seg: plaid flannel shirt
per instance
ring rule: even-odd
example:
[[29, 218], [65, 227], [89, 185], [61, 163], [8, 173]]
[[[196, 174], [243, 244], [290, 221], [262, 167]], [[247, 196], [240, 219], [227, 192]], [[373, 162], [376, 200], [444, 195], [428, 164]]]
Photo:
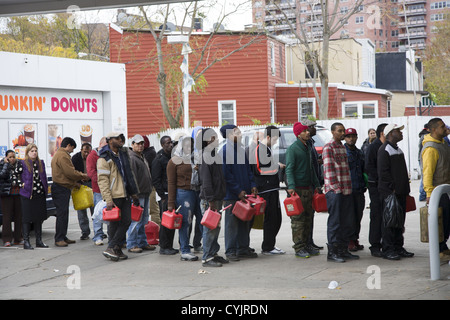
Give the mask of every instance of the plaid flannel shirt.
[[340, 142], [337, 142], [333, 140], [324, 146], [322, 155], [323, 157], [324, 181], [324, 192], [333, 191], [336, 193], [341, 193], [344, 195], [348, 195], [352, 193], [352, 188], [351, 179], [346, 149], [344, 145]]

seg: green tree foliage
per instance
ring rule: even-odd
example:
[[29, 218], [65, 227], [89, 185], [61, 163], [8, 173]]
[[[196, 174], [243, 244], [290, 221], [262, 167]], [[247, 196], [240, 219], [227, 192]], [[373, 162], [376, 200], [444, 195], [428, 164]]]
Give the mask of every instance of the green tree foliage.
[[86, 36], [85, 31], [80, 28], [74, 28], [70, 29], [67, 24], [68, 14], [57, 14], [53, 15], [46, 15], [28, 16], [12, 17], [8, 19], [6, 31], [0, 35], [0, 50], [10, 52], [32, 54], [71, 58], [77, 58], [78, 52], [83, 51], [86, 47]]
[[437, 27], [437, 32], [432, 40], [430, 45], [428, 45], [425, 53], [424, 68], [425, 82], [424, 80], [425, 89], [432, 94], [434, 102], [439, 105], [450, 105], [450, 45], [449, 47], [450, 39], [450, 14], [447, 14], [445, 20], [436, 25]]

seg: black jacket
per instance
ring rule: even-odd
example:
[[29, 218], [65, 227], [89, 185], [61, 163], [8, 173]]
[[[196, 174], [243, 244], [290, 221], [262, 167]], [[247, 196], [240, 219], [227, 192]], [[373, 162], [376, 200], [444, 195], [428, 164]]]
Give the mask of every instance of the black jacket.
[[253, 160], [249, 163], [254, 163], [250, 166], [252, 166], [254, 177], [258, 191], [263, 191], [272, 189], [279, 188], [280, 184], [279, 175], [278, 176], [279, 166], [278, 161], [272, 156], [272, 152], [270, 148], [262, 143], [258, 143], [255, 148], [250, 148], [248, 151], [254, 153], [249, 155], [249, 159]]
[[4, 160], [0, 160], [0, 196], [6, 196], [10, 194], [11, 187], [14, 185], [20, 186], [22, 184], [20, 175], [23, 169], [22, 170], [21, 162], [17, 161], [15, 166], [13, 166], [8, 163], [4, 162]]
[[367, 149], [364, 155], [365, 155], [365, 172], [366, 172], [368, 176], [368, 183], [376, 186], [378, 181], [377, 164], [377, 159], [378, 151], [382, 144], [381, 140], [377, 138], [377, 139], [370, 144]]
[[207, 164], [203, 162], [203, 163], [199, 165], [200, 190], [200, 198], [209, 202], [223, 200], [226, 194], [226, 183], [223, 172], [222, 164]]
[[395, 191], [395, 195], [408, 195], [410, 191], [409, 181], [409, 177], [404, 155], [401, 149], [397, 146], [395, 146], [388, 141], [386, 141], [380, 148], [378, 151], [377, 160], [378, 186], [378, 190], [382, 196], [387, 196]]
[[166, 154], [162, 148], [157, 154], [155, 158], [152, 163], [152, 167], [151, 172], [153, 185], [158, 194], [161, 199], [167, 199], [168, 195], [167, 194], [168, 190], [167, 173], [166, 168], [171, 156], [170, 154]]

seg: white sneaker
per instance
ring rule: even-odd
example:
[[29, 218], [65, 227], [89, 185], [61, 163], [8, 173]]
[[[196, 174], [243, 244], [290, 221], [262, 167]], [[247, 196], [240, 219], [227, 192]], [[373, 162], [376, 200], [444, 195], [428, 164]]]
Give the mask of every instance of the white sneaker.
[[262, 251], [262, 254], [269, 255], [285, 254], [285, 251], [276, 247], [270, 251]]
[[184, 253], [186, 254], [181, 254], [181, 260], [184, 261], [196, 261], [198, 260], [198, 256], [195, 255], [191, 253]]
[[95, 245], [98, 246], [100, 246], [104, 244], [102, 239], [99, 239], [95, 241]]

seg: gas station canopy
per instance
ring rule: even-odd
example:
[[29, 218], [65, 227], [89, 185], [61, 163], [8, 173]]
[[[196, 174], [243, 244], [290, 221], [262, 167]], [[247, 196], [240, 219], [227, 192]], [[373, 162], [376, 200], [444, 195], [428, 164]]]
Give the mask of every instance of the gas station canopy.
[[40, 14], [63, 12], [73, 12], [74, 8], [81, 10], [87, 10], [119, 8], [136, 6], [141, 5], [150, 5], [174, 2], [182, 2], [182, 0], [149, 0], [145, 1], [141, 0], [0, 0], [0, 16], [14, 16]]

